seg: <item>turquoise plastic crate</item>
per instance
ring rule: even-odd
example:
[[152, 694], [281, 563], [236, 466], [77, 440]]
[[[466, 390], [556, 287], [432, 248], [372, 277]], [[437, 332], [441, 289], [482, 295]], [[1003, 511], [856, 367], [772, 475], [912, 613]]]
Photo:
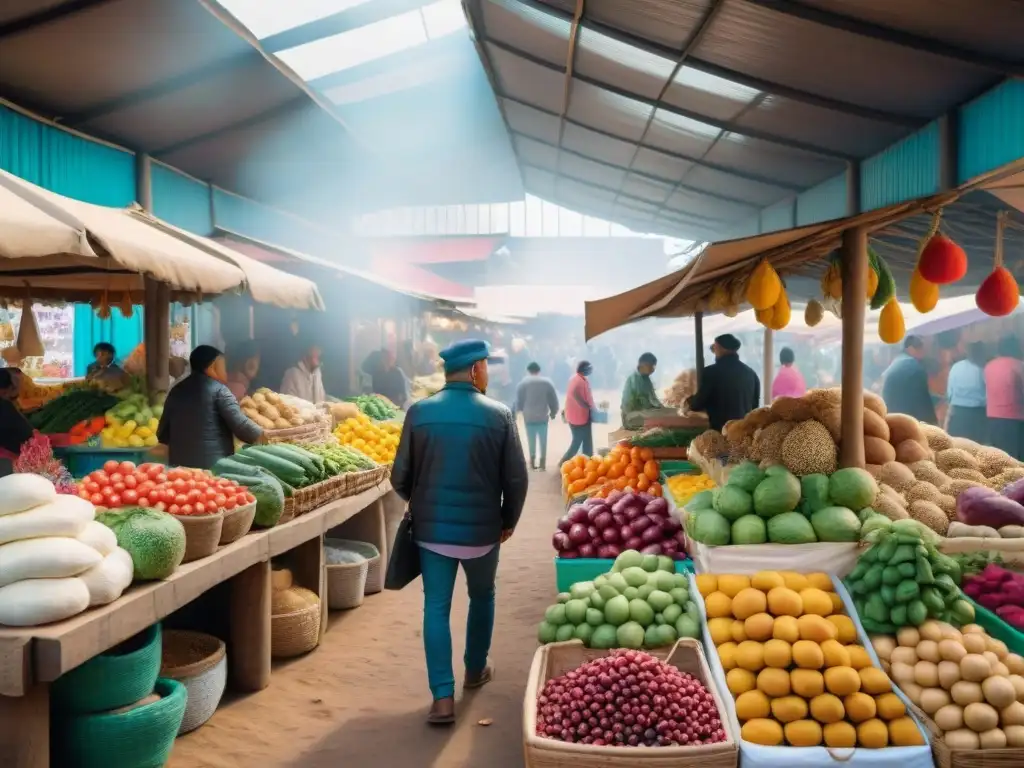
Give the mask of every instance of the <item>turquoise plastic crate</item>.
[[137, 464], [144, 463], [150, 450], [149, 448], [105, 448], [85, 446], [70, 446], [53, 449], [54, 455], [63, 462], [72, 476], [76, 478], [81, 478], [96, 470], [101, 469], [106, 461], [112, 460], [119, 461], [130, 461]]
[[[610, 572], [615, 561], [611, 559], [587, 558], [564, 559], [555, 557], [554, 561], [557, 592], [567, 592], [572, 584], [583, 581], [589, 581], [604, 573]], [[693, 572], [693, 564], [690, 559], [675, 561], [676, 573], [688, 573]]]
[[665, 477], [670, 477], [681, 474], [692, 474], [696, 475], [701, 473], [701, 469], [697, 465], [685, 460], [664, 460], [660, 462], [661, 473]]

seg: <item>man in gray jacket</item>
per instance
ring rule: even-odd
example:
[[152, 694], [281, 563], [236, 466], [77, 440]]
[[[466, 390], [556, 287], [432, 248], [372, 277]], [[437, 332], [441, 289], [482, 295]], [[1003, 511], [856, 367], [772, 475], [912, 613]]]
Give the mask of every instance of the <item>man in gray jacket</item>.
[[[554, 419], [559, 409], [559, 402], [556, 390], [550, 379], [540, 376], [540, 365], [532, 361], [527, 367], [527, 376], [518, 384], [515, 411], [523, 413], [529, 449], [531, 468], [545, 471], [548, 429], [548, 422]], [[539, 468], [537, 462], [537, 443], [539, 443]]]

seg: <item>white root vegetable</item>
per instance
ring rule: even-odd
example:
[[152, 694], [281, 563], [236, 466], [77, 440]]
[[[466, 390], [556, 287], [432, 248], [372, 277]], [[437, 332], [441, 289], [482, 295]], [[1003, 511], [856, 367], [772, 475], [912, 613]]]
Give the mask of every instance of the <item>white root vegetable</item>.
[[947, 538], [998, 538], [1002, 535], [999, 530], [988, 526], [973, 526], [957, 521], [950, 523], [946, 534]]

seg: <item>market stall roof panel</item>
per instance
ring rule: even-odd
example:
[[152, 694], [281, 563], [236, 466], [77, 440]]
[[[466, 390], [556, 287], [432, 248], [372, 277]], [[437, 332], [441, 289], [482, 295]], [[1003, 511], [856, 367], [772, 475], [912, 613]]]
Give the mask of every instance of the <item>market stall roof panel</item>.
[[865, 159], [1010, 76], [1024, 74], [1024, 60], [1010, 30], [1024, 29], [1024, 4], [1008, 0], [992, 0], [982, 5], [967, 0], [888, 2], [881, 0], [643, 0], [626, 4], [596, 0], [462, 0], [513, 140], [528, 191], [581, 211], [647, 231], [692, 239], [717, 241], [762, 209], [843, 173], [850, 162]]

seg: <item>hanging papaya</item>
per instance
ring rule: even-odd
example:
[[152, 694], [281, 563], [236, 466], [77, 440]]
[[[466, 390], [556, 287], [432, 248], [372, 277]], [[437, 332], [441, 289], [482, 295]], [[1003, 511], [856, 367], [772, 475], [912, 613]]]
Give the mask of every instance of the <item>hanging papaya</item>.
[[755, 310], [765, 310], [774, 306], [783, 290], [781, 279], [768, 260], [764, 259], [754, 270], [747, 285], [746, 292], [747, 300]]
[[840, 267], [838, 257], [833, 257], [826, 271], [821, 280], [821, 285], [823, 298], [842, 299], [842, 284]]
[[916, 310], [921, 313], [926, 313], [934, 309], [939, 298], [939, 286], [926, 280], [921, 274], [919, 270], [915, 269], [911, 276], [909, 290], [910, 299]]
[[874, 297], [879, 285], [879, 274], [876, 267], [869, 263], [867, 270], [867, 282], [866, 297], [869, 301]]
[[899, 304], [895, 297], [889, 300], [883, 308], [878, 321], [878, 333], [881, 340], [888, 344], [896, 344], [904, 338], [906, 331], [904, 318]]
[[824, 308], [819, 301], [812, 299], [805, 307], [804, 317], [805, 323], [808, 327], [815, 327], [820, 323], [824, 316]]
[[774, 307], [770, 307], [762, 310], [755, 310], [755, 317], [758, 323], [766, 327], [770, 327], [772, 316], [774, 311]]
[[870, 304], [871, 309], [879, 309], [885, 306], [895, 295], [895, 281], [888, 265], [883, 258], [872, 250], [869, 249], [869, 253], [874, 253], [874, 261], [877, 267], [878, 279], [876, 290], [872, 296]]
[[937, 285], [949, 284], [958, 281], [966, 275], [968, 263], [966, 254], [963, 248], [942, 233], [937, 233], [928, 240], [922, 251], [918, 261], [917, 268], [925, 279]]
[[772, 310], [772, 315], [770, 321], [766, 324], [773, 330], [778, 331], [784, 329], [790, 321], [791, 317], [791, 307], [787, 296], [784, 289], [780, 294], [779, 298]]

